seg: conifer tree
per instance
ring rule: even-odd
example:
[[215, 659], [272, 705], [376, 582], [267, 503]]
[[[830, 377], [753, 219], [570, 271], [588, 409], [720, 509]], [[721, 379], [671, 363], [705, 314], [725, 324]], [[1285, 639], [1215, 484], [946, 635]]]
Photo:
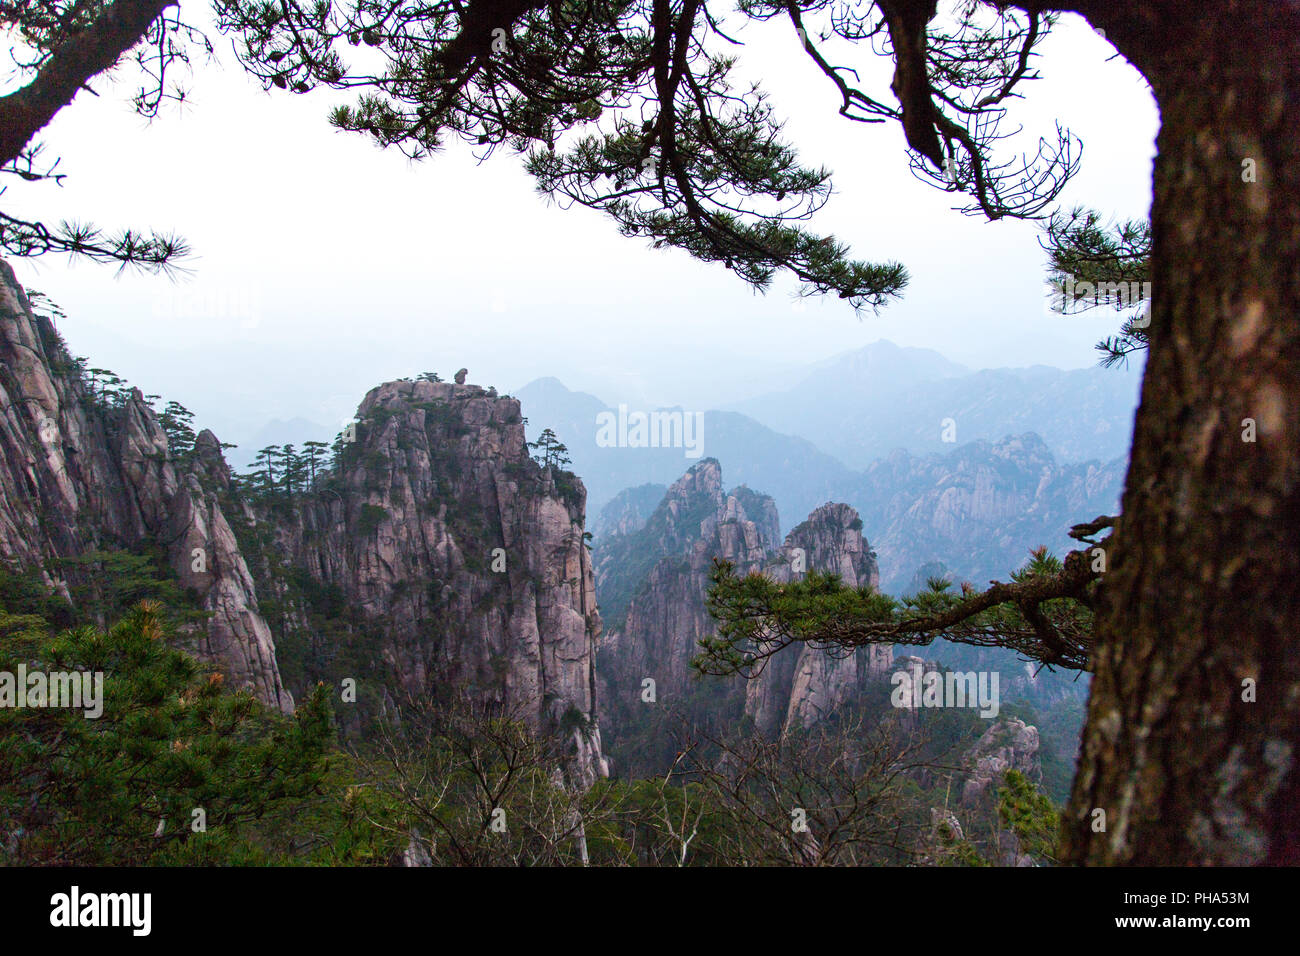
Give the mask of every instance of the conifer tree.
[[195, 432], [192, 426], [193, 414], [177, 401], [169, 401], [158, 417], [160, 423], [168, 437], [169, 452], [174, 459], [185, 460], [192, 454], [195, 440]]
[[307, 463], [305, 458], [300, 455], [293, 444], [286, 444], [281, 451], [282, 473], [282, 484], [289, 498], [298, 490], [303, 489], [307, 473]]
[[316, 791], [325, 775], [324, 754], [334, 738], [323, 687], [301, 702], [292, 720], [268, 712], [245, 692], [228, 694], [219, 676], [168, 645], [168, 628], [160, 604], [145, 601], [105, 632], [83, 626], [51, 636], [39, 620], [0, 615], [0, 624], [10, 631], [0, 643], [0, 670], [37, 662], [49, 670], [103, 672], [101, 712], [95, 720], [72, 708], [0, 707], [0, 817], [8, 822], [0, 856], [6, 863], [54, 865], [141, 865], [172, 862], [224, 863], [256, 860], [255, 821]]
[[315, 487], [318, 466], [324, 459], [325, 453], [329, 448], [328, 443], [317, 441], [308, 441], [304, 443], [305, 459], [308, 470], [308, 478], [311, 487]]
[[528, 447], [539, 450], [541, 454], [533, 456], [535, 460], [544, 467], [550, 467], [563, 468], [571, 463], [567, 447], [560, 441], [552, 429], [546, 427], [536, 441], [528, 443]]
[[259, 459], [262, 463], [262, 468], [260, 472], [262, 479], [261, 491], [265, 494], [270, 494], [276, 486], [278, 478], [276, 469], [281, 457], [281, 448], [277, 445], [270, 445], [260, 450], [257, 454]]

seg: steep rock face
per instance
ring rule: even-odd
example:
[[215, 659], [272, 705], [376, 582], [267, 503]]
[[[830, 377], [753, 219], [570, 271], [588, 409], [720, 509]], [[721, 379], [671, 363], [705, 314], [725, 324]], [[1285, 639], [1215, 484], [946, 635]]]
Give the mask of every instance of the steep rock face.
[[0, 481], [0, 552], [7, 559], [31, 566], [47, 558], [76, 553], [93, 530], [120, 539], [140, 538], [146, 532], [145, 516], [127, 488], [119, 447], [134, 444], [131, 437], [115, 442], [109, 437], [103, 420], [78, 382], [70, 359], [62, 350], [50, 321], [35, 316], [9, 265], [0, 260], [0, 453], [3, 457], [3, 477]]
[[[893, 673], [905, 673], [914, 680], [906, 686], [911, 687], [918, 677], [924, 679], [924, 675], [941, 672], [942, 668], [938, 662], [933, 660], [926, 660], [918, 656], [905, 654], [893, 660], [891, 669]], [[899, 695], [898, 709], [909, 717], [915, 716], [913, 697], [909, 694], [904, 693]]]
[[[97, 387], [67, 352], [49, 319], [35, 314], [7, 264], [0, 265], [0, 560], [31, 568], [98, 549], [150, 549], [161, 556], [210, 616], [206, 624], [181, 634], [183, 647], [221, 668], [230, 683], [289, 713], [294, 703], [281, 678], [275, 640], [285, 638], [297, 676], [350, 650], [331, 642], [349, 627], [359, 631], [348, 664], [360, 662], [382, 676], [375, 695], [380, 710], [396, 697], [449, 689], [482, 710], [521, 716], [536, 729], [561, 730], [570, 743], [569, 779], [581, 785], [606, 772], [595, 715], [594, 643], [600, 629], [592, 566], [583, 533], [585, 491], [574, 475], [534, 464], [527, 452], [518, 402], [473, 385], [394, 381], [370, 391], [359, 409], [359, 422], [333, 470], [257, 495], [253, 480], [233, 480], [215, 435], [203, 431], [185, 456], [174, 455], [158, 416], [137, 390], [109, 392]], [[78, 567], [51, 566], [46, 581], [67, 596], [84, 586]], [[313, 617], [305, 593], [330, 609]]]
[[[851, 699], [868, 679], [888, 673], [892, 659], [892, 645], [878, 645], [856, 649], [853, 653], [836, 655], [805, 645], [793, 645], [772, 656], [762, 674], [746, 684], [746, 711], [758, 728], [768, 734], [794, 727], [807, 727]], [[854, 509], [843, 504], [826, 504], [814, 511], [807, 520], [792, 530], [775, 558], [764, 565], [763, 573], [780, 583], [795, 580], [808, 570], [836, 573], [848, 587], [878, 586], [880, 576], [875, 557], [861, 533], [862, 523]]]
[[403, 381], [387, 383], [369, 392], [359, 407], [355, 441], [345, 446], [337, 472], [315, 493], [299, 495], [293, 508], [256, 516], [275, 529], [275, 557], [323, 587], [332, 589], [371, 626], [369, 653], [382, 656], [391, 673], [390, 689], [419, 697], [442, 689], [523, 719], [539, 732], [561, 729], [571, 742], [571, 768], [584, 785], [606, 772], [595, 715], [594, 648], [601, 627], [590, 555], [584, 541], [585, 489], [572, 474], [538, 466], [528, 455], [519, 402], [474, 385]]
[[[691, 676], [689, 661], [698, 652], [697, 640], [714, 632], [714, 625], [704, 606], [714, 559], [731, 561], [742, 574], [759, 566], [774, 546], [779, 525], [772, 499], [744, 489], [723, 493], [721, 468], [716, 460], [706, 458], [671, 486], [645, 528], [631, 539], [612, 539], [598, 556], [602, 595], [611, 589], [613, 574], [620, 573], [633, 589], [621, 626], [612, 630], [605, 643], [607, 667], [602, 668], [612, 717], [640, 692], [643, 679], [654, 679], [658, 697], [667, 698], [683, 693]], [[629, 573], [639, 565], [651, 564], [643, 579], [631, 585]]]
[[181, 492], [173, 497], [167, 509], [166, 537], [173, 543], [169, 550], [172, 566], [185, 586], [193, 588], [201, 595], [203, 607], [214, 614], [194, 649], [202, 658], [219, 662], [238, 686], [251, 686], [262, 701], [275, 700], [282, 711], [292, 712], [294, 698], [281, 684], [274, 642], [269, 628], [258, 607], [255, 583], [220, 504], [229, 489], [230, 474], [215, 436], [206, 429], [196, 437], [194, 461], [181, 479]]
[[649, 483], [622, 491], [600, 510], [599, 514], [590, 523], [590, 531], [596, 539], [613, 534], [628, 536], [643, 528], [668, 489], [665, 485]]
[[[643, 530], [627, 537], [615, 535], [597, 543], [597, 585], [604, 609], [607, 593], [626, 600], [626, 610], [605, 639], [599, 661], [602, 705], [607, 724], [620, 732], [652, 718], [640, 697], [645, 679], [653, 679], [658, 702], [670, 702], [692, 692], [690, 664], [701, 639], [715, 634], [717, 624], [707, 612], [706, 598], [714, 559], [731, 562], [739, 575], [759, 572], [786, 583], [813, 569], [836, 573], [851, 587], [878, 585], [879, 571], [855, 509], [839, 503], [821, 506], [777, 547], [778, 516], [772, 499], [743, 487], [723, 492], [721, 468], [715, 460], [702, 461], [671, 486]], [[711, 679], [711, 713], [750, 717], [761, 731], [772, 734], [797, 726], [807, 727], [852, 698], [868, 680], [888, 672], [893, 650], [888, 646], [865, 648], [843, 657], [798, 644], [772, 656], [761, 676], [749, 681]], [[650, 565], [635, 584], [627, 579], [639, 566]]]
[[[203, 608], [212, 613], [202, 633], [191, 636], [196, 652], [221, 669], [235, 687], [247, 688], [266, 704], [291, 713], [294, 701], [282, 686], [270, 632], [259, 612], [252, 580], [220, 505], [220, 469], [214, 469], [212, 453], [220, 460], [219, 442], [206, 433], [203, 450], [186, 467], [171, 457], [165, 432], [137, 389], [113, 407], [89, 389], [48, 318], [35, 315], [9, 264], [0, 260], [0, 558], [23, 567], [42, 567], [52, 559], [75, 557], [96, 548], [159, 546], [182, 583], [195, 589]], [[72, 570], [57, 572], [44, 571], [48, 583], [67, 597]]]
[[[721, 467], [716, 459], [706, 458], [696, 464], [666, 490], [651, 514], [639, 528], [629, 533], [610, 533], [597, 540], [594, 547], [595, 574], [604, 619], [611, 632], [621, 632], [634, 593], [641, 588], [658, 561], [672, 555], [684, 556], [717, 530], [720, 515], [724, 525], [747, 521], [754, 525], [748, 545], [730, 540], [718, 544], [729, 555], [743, 561], [746, 547], [772, 548], [779, 536], [779, 521], [774, 503], [768, 497], [741, 487], [724, 494]], [[734, 535], [734, 529], [717, 532], [724, 536]], [[736, 499], [728, 513], [728, 498]]]

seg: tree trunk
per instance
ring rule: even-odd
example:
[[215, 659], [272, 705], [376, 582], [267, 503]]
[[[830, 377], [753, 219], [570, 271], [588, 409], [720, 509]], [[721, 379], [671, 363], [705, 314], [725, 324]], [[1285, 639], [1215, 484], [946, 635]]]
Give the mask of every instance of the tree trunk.
[[[1093, 682], [1080, 766], [1063, 828], [1067, 860], [1090, 864], [1300, 864], [1300, 525], [1300, 79], [1300, 4], [1293, 0], [1187, 3], [1078, 3], [1077, 6], [1151, 82], [1161, 112], [1152, 206], [1153, 253], [1150, 346], [1122, 509], [1102, 593]], [[1099, 104], [1123, 123], [1124, 104]]]
[[34, 137], [96, 76], [112, 68], [124, 54], [146, 38], [150, 25], [179, 0], [117, 0], [102, 11], [92, 24], [58, 45], [29, 84], [0, 98], [0, 166], [13, 162], [31, 145]]

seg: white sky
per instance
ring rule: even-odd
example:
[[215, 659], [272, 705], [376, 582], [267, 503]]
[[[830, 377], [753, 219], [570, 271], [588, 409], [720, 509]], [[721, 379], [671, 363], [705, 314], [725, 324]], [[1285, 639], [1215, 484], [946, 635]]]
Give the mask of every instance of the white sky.
[[[1115, 329], [1115, 315], [1054, 316], [1043, 306], [1044, 257], [1033, 225], [968, 218], [952, 210], [952, 198], [911, 177], [898, 126], [853, 124], [837, 117], [834, 90], [803, 56], [787, 24], [750, 25], [739, 31], [743, 70], [764, 80], [804, 161], [832, 169], [837, 194], [812, 226], [848, 241], [860, 259], [903, 261], [913, 278], [902, 300], [860, 320], [838, 298], [796, 306], [788, 279], [759, 297], [729, 272], [618, 235], [612, 221], [594, 211], [548, 207], [514, 158], [503, 153], [481, 166], [458, 144], [418, 166], [326, 124], [329, 93], [269, 96], [238, 68], [226, 39], [217, 39], [222, 63], [196, 69], [189, 105], [148, 125], [129, 110], [130, 84], [95, 83], [99, 98], [82, 93], [46, 132], [47, 152], [60, 157], [66, 184], [13, 187], [3, 200], [10, 213], [179, 231], [194, 246], [193, 277], [176, 282], [58, 258], [12, 261], [22, 282], [53, 297], [69, 314], [60, 327], [72, 349], [148, 390], [182, 401], [225, 440], [240, 441], [269, 419], [301, 416], [331, 425], [349, 417], [366, 390], [384, 379], [469, 366], [471, 381], [509, 391], [546, 374], [606, 399], [702, 409], [789, 386], [784, 379], [812, 362], [882, 339], [933, 349], [969, 367], [1094, 364], [1093, 343]], [[1157, 113], [1144, 83], [1080, 19], [1070, 18], [1047, 40], [1039, 66], [1043, 75], [1008, 119], [1026, 125], [1025, 149], [1059, 117], [1085, 142], [1082, 172], [1062, 199], [1124, 218], [1147, 215]], [[880, 97], [888, 99], [889, 64], [860, 52]]]

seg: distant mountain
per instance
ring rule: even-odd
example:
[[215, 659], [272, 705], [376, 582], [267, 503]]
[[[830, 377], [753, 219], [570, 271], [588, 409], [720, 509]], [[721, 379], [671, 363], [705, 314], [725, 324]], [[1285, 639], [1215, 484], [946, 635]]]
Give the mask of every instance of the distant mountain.
[[862, 468], [899, 447], [917, 455], [950, 451], [954, 445], [1032, 431], [1039, 434], [1060, 461], [1110, 460], [1128, 454], [1142, 371], [1140, 361], [1127, 369], [1089, 368], [1068, 371], [1044, 366], [970, 371], [929, 350], [904, 348], [882, 341], [813, 367], [792, 387], [728, 406], [777, 431], [799, 435], [852, 468]]
[[1058, 463], [1044, 441], [1032, 432], [991, 442], [978, 440], [943, 455], [918, 456], [899, 450], [864, 469], [857, 485], [846, 499], [860, 512], [866, 536], [879, 557], [883, 591], [898, 594], [912, 587], [919, 567], [939, 561], [956, 578], [983, 588], [992, 577], [1005, 581], [1010, 571], [1025, 563], [1030, 548], [1043, 544], [1058, 555], [1078, 545], [1066, 535], [1070, 526], [1103, 514], [1117, 514], [1127, 463], [1123, 457], [1108, 462]]
[[622, 491], [593, 516], [589, 514], [587, 525], [594, 538], [599, 539], [611, 533], [630, 535], [642, 528], [658, 506], [668, 488], [663, 484], [648, 483]]
[[[906, 590], [918, 566], [940, 561], [956, 575], [982, 586], [992, 577], [1003, 578], [1026, 561], [1030, 547], [1046, 545], [1059, 555], [1074, 545], [1066, 533], [1073, 524], [1116, 511], [1126, 468], [1124, 453], [1106, 460], [1063, 464], [1042, 437], [1032, 433], [936, 446], [943, 453], [919, 454], [898, 449], [855, 472], [805, 440], [778, 433], [737, 412], [705, 412], [702, 447], [707, 457], [717, 459], [731, 480], [771, 495], [784, 522], [803, 516], [830, 501], [846, 502], [861, 514], [865, 535], [878, 553], [882, 589], [895, 594]], [[530, 439], [549, 426], [568, 447], [574, 471], [587, 483], [589, 524], [598, 539], [617, 528], [626, 533], [643, 525], [657, 505], [656, 495], [695, 463], [675, 448], [600, 447], [597, 442], [597, 416], [610, 410], [597, 397], [569, 390], [555, 379], [542, 379], [519, 392]], [[951, 372], [954, 367], [922, 355], [931, 370]]]
[[968, 367], [951, 361], [938, 352], [930, 349], [900, 346], [887, 340], [882, 339], [867, 346], [837, 355], [809, 366], [806, 372], [806, 379], [811, 380], [819, 376], [843, 376], [868, 380], [880, 388], [907, 388], [919, 382], [942, 380], [972, 374]]
[[668, 486], [687, 469], [705, 457], [718, 459], [733, 482], [764, 490], [776, 500], [783, 514], [804, 516], [828, 500], [839, 499], [854, 486], [856, 476], [850, 469], [803, 438], [780, 434], [744, 415], [733, 412], [624, 408], [624, 417], [638, 412], [675, 411], [687, 416], [703, 415], [697, 448], [603, 446], [597, 417], [605, 413], [617, 418], [619, 412], [595, 396], [570, 390], [554, 378], [541, 378], [517, 391], [527, 421], [527, 435], [533, 441], [544, 428], [551, 428], [568, 448], [572, 470], [581, 476], [588, 490], [588, 515], [597, 515], [622, 490], [649, 483]]

